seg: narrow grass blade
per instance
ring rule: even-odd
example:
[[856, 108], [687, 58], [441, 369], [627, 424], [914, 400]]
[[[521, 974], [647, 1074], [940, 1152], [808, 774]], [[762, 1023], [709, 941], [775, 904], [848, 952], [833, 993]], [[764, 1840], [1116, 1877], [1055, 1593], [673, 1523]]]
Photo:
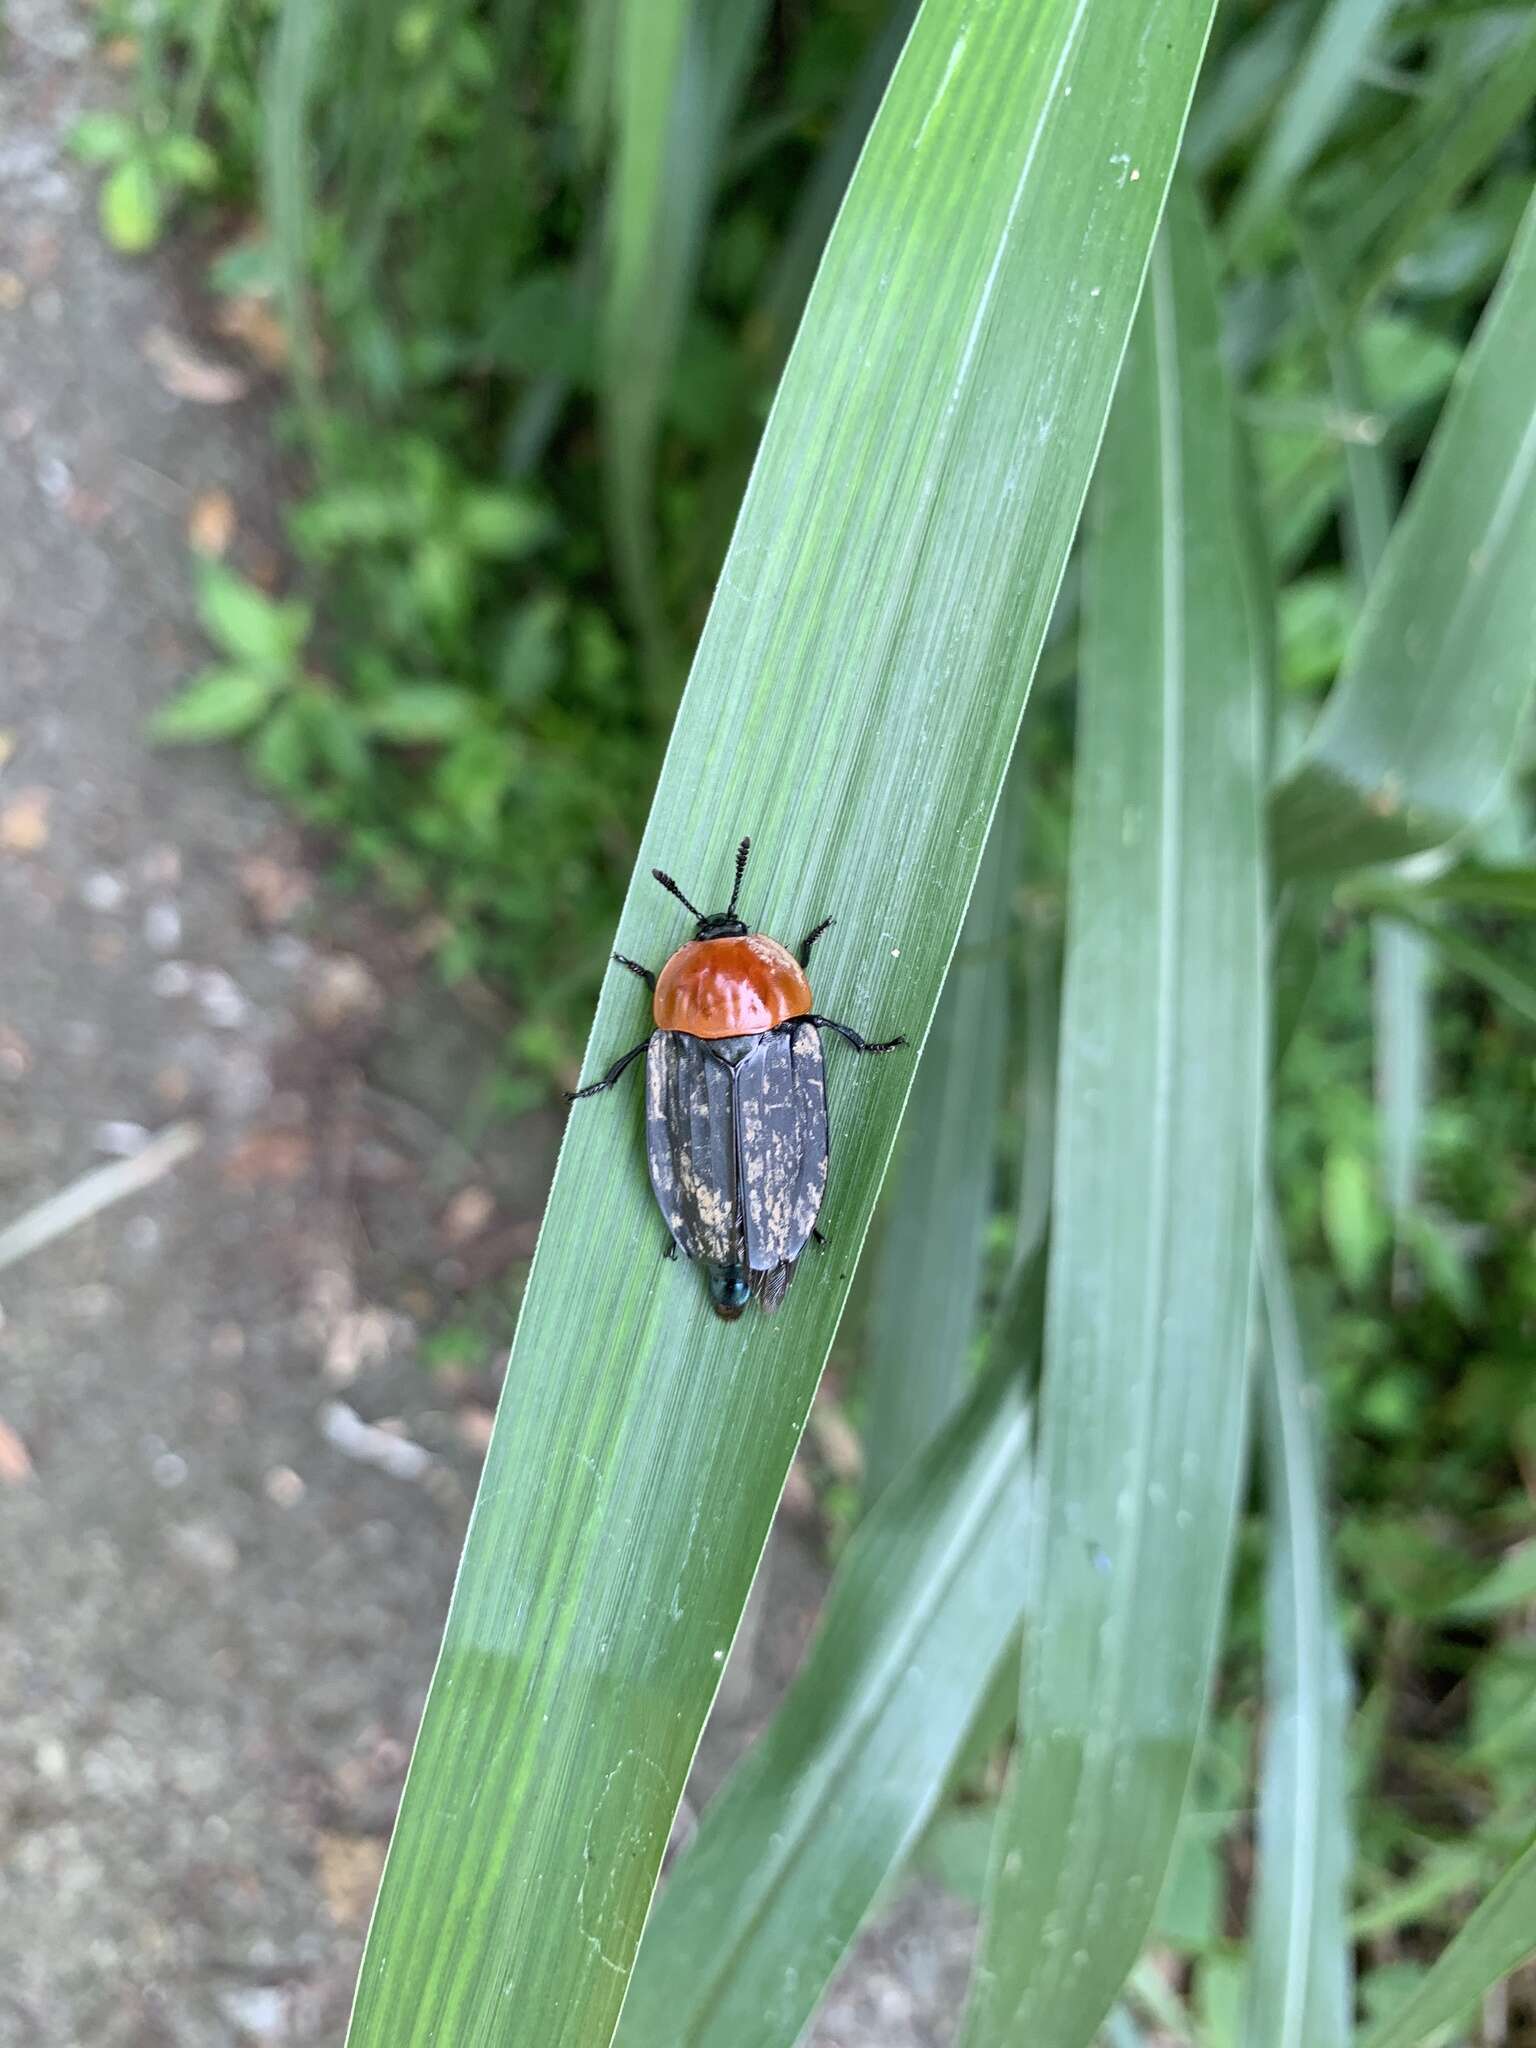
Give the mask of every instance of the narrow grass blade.
[[609, 184], [605, 283], [600, 348], [610, 519], [617, 571], [651, 666], [653, 687], [664, 652], [666, 625], [657, 576], [652, 464], [664, 388], [679, 333], [707, 206], [701, 85], [690, 59], [690, 30], [697, 0], [614, 0], [612, 72], [616, 144]]
[[230, 11], [229, 0], [208, 0], [191, 18], [189, 47], [185, 63], [176, 84], [174, 126], [189, 133], [195, 132], [200, 119], [210, 74], [224, 39]]
[[864, 1499], [867, 1506], [931, 1438], [960, 1401], [967, 1383], [997, 1171], [996, 1133], [1003, 1088], [1009, 970], [1008, 925], [1017, 859], [1012, 803], [1005, 795], [913, 1091], [886, 1202], [867, 1325]]
[[1252, 2048], [1346, 2048], [1351, 2038], [1350, 1947], [1346, 1905], [1351, 1853], [1345, 1744], [1349, 1707], [1348, 1669], [1335, 1611], [1318, 1451], [1315, 1392], [1309, 1384], [1278, 1225], [1271, 1211], [1261, 1225], [1260, 1263], [1267, 1338], [1261, 1409], [1269, 1507], [1269, 1568], [1265, 1612], [1267, 1723], [1262, 1768], [1245, 2042]]
[[312, 412], [318, 403], [318, 364], [308, 300], [308, 268], [313, 199], [312, 146], [308, 129], [309, 109], [321, 75], [327, 20], [325, 11], [308, 0], [283, 0], [271, 46], [263, 87], [263, 173], [266, 211], [277, 265], [279, 296], [288, 342], [291, 372], [299, 399]]
[[[377, 293], [392, 224], [407, 186], [413, 161], [433, 145], [431, 107], [452, 89], [452, 68], [464, 32], [477, 15], [474, 0], [440, 0], [427, 17], [414, 16], [407, 0], [374, 0], [370, 7], [360, 8], [372, 39], [382, 41], [383, 72], [373, 83], [374, 118], [369, 124], [345, 124], [340, 142], [347, 157], [346, 251], [340, 271], [345, 293], [360, 302]], [[413, 19], [428, 27], [424, 45], [406, 82], [390, 75], [389, 61], [396, 53], [401, 30], [408, 32]], [[499, 32], [515, 42], [515, 24], [504, 7]], [[466, 268], [474, 259], [473, 245], [459, 246]], [[470, 216], [465, 212], [457, 225], [465, 239]], [[375, 23], [382, 16], [383, 38]]]
[[1536, 1600], [1536, 1538], [1531, 1538], [1509, 1550], [1491, 1571], [1467, 1592], [1448, 1604], [1447, 1612], [1458, 1617], [1482, 1618], [1524, 1608]]
[[1350, 246], [1356, 252], [1347, 272], [1347, 293], [1352, 306], [1361, 306], [1381, 288], [1459, 193], [1486, 169], [1510, 133], [1528, 115], [1536, 93], [1536, 18], [1531, 18], [1487, 68], [1469, 76], [1458, 70], [1425, 106], [1417, 123], [1422, 137], [1382, 188], [1375, 211], [1379, 225], [1368, 236], [1368, 247], [1360, 251], [1361, 225], [1351, 223]]
[[1468, 826], [1492, 803], [1507, 773], [1536, 670], [1536, 209], [1533, 202], [1487, 313], [1458, 373], [1441, 422], [1371, 587], [1344, 668], [1302, 753], [1271, 805], [1276, 858], [1288, 871], [1326, 871], [1395, 858], [1444, 841]]
[[1478, 1908], [1401, 2007], [1365, 2034], [1360, 2048], [1415, 2048], [1445, 2027], [1471, 2017], [1483, 1995], [1536, 1950], [1536, 1841], [1535, 1837]]
[[1271, 925], [1270, 976], [1274, 994], [1273, 1059], [1277, 1068], [1281, 1065], [1314, 985], [1322, 948], [1323, 925], [1330, 908], [1331, 894], [1325, 886], [1312, 882], [1287, 884], [1278, 891]]
[[[615, 83], [617, 148], [610, 188], [607, 281], [602, 320], [602, 392], [616, 562], [654, 669], [664, 661], [666, 628], [656, 562], [653, 462], [661, 412], [684, 320], [691, 303], [722, 147], [766, 18], [766, 0], [620, 0]], [[653, 676], [665, 704], [665, 677]]]
[[[621, 0], [579, 0], [575, 28], [575, 50], [570, 89], [571, 114], [583, 159], [589, 166], [598, 163], [612, 124]], [[664, 35], [671, 26], [670, 19], [663, 20], [658, 9], [658, 28]]]
[[1405, 896], [1395, 901], [1383, 900], [1387, 916], [1399, 919], [1431, 944], [1448, 967], [1480, 983], [1489, 992], [1529, 1021], [1536, 1022], [1536, 983], [1507, 964], [1499, 953], [1451, 926], [1423, 913]]
[[1307, 0], [1285, 0], [1265, 12], [1228, 48], [1214, 53], [1207, 66], [1187, 130], [1182, 161], [1193, 170], [1206, 173], [1258, 127], [1296, 68], [1308, 27]]
[[1217, 307], [1209, 250], [1191, 193], [1171, 204], [1105, 441], [1085, 580], [1082, 675], [1036, 1518], [1028, 1554], [1020, 1746], [999, 1826], [984, 1941], [965, 2047], [1084, 2048], [1110, 2006], [1146, 1935], [1170, 1857], [1219, 1638], [1243, 1454], [1255, 1204], [1266, 1094], [1265, 898], [1260, 823], [1263, 701], [1236, 494], [1237, 454], [1217, 345]]
[[[689, 928], [648, 871], [663, 864], [696, 896], [723, 897], [734, 839], [751, 830], [759, 851], [742, 900], [754, 924], [794, 941], [823, 915], [840, 921], [816, 956], [816, 1001], [849, 1024], [923, 1040], [954, 948], [1092, 466], [1209, 24], [1209, 5], [1122, 0], [1022, 9], [927, 0], [854, 175], [779, 391], [682, 704], [617, 937], [627, 956], [658, 965]], [[670, 1823], [852, 1275], [910, 1081], [909, 1060], [843, 1061], [829, 1049], [832, 1180], [822, 1218], [832, 1249], [803, 1270], [778, 1317], [713, 1318], [697, 1272], [663, 1263], [633, 1095], [599, 1098], [574, 1112], [553, 1185], [445, 1636], [370, 1934], [350, 2037], [353, 2048], [603, 2047], [614, 2026]], [[615, 971], [598, 1006], [589, 1070], [597, 1072], [650, 1027], [642, 989]]]
[[[1428, 1105], [1430, 1070], [1430, 957], [1422, 941], [1401, 926], [1379, 919], [1372, 930], [1373, 1069], [1381, 1135], [1382, 1177], [1389, 1208], [1399, 1222], [1414, 1208], [1417, 1190], [1418, 1163]], [[1346, 441], [1346, 529], [1359, 588], [1367, 593], [1385, 554], [1397, 508], [1396, 478], [1380, 441]], [[1324, 332], [1335, 398], [1342, 413], [1366, 417], [1372, 409], [1361, 358], [1320, 240], [1301, 225], [1298, 234]]]
[[706, 1812], [698, 1835], [664, 1888], [644, 1937], [618, 2037], [619, 2048], [791, 2048], [880, 1889], [915, 1844], [935, 1809], [999, 1659], [1018, 1631], [1021, 1589], [1016, 1559], [1024, 1541], [1028, 1434], [1020, 1360], [989, 1373], [929, 1449], [887, 1488], [854, 1538], [833, 1585], [810, 1657], [769, 1730]]
[[1339, 899], [1352, 907], [1370, 908], [1379, 899], [1402, 905], [1405, 909], [1424, 911], [1441, 904], [1536, 915], [1536, 866], [1501, 866], [1470, 861], [1459, 863], [1436, 875], [1408, 880], [1396, 876], [1387, 884], [1367, 878], [1360, 883], [1343, 886]]
[[1371, 933], [1375, 1095], [1381, 1131], [1382, 1179], [1389, 1208], [1399, 1220], [1415, 1208], [1421, 1145], [1429, 1097], [1430, 1069], [1429, 999], [1431, 980], [1431, 954], [1421, 937], [1398, 924], [1378, 918]]
[[1322, 148], [1356, 80], [1394, 0], [1329, 0], [1304, 50], [1294, 79], [1284, 97], [1231, 213], [1228, 235], [1233, 246], [1241, 246], [1281, 200]]
[[1059, 1026], [1060, 952], [1059, 936], [1030, 914], [1026, 924], [1023, 948], [1024, 1039], [1023, 1110], [1023, 1149], [1018, 1168], [1012, 1265], [1008, 1291], [1012, 1293], [1026, 1266], [1045, 1243], [1051, 1204]]
[[[1293, 224], [1325, 343], [1334, 400], [1340, 417], [1367, 421], [1377, 414], [1354, 328], [1342, 302], [1339, 284], [1323, 237], [1301, 216]], [[1356, 434], [1343, 437], [1347, 483], [1346, 530], [1350, 557], [1362, 592], [1368, 590], [1380, 567], [1398, 510], [1394, 473], [1380, 438]]]

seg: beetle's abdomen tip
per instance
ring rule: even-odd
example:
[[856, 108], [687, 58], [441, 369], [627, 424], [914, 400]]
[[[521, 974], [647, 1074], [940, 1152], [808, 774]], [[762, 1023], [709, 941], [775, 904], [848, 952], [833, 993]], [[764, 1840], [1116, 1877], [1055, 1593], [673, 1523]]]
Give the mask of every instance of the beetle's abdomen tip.
[[712, 1268], [709, 1277], [709, 1290], [712, 1303], [717, 1313], [725, 1320], [737, 1320], [751, 1299], [751, 1286], [749, 1278], [740, 1266], [726, 1265]]

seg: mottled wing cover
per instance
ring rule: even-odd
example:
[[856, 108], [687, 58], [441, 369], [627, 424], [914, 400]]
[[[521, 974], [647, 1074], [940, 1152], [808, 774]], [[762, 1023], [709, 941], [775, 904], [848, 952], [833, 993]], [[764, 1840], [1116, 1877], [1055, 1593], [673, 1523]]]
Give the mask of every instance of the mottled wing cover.
[[782, 1296], [789, 1274], [779, 1279], [777, 1268], [792, 1267], [810, 1237], [824, 1195], [828, 1158], [823, 1052], [817, 1026], [802, 1022], [791, 1030], [767, 1033], [737, 1069], [736, 1114], [747, 1263], [754, 1272], [772, 1275], [776, 1284], [761, 1289], [764, 1307], [773, 1307]]
[[654, 1192], [672, 1236], [684, 1255], [718, 1265], [741, 1259], [740, 1221], [737, 1202], [737, 1154], [731, 1068], [705, 1050], [705, 1042], [684, 1033], [657, 1031], [646, 1053], [646, 1130], [649, 1170]]

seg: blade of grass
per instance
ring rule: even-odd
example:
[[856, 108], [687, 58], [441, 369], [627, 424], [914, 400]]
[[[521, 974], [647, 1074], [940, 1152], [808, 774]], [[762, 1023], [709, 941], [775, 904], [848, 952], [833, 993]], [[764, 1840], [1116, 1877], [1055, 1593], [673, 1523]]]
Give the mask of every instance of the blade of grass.
[[1259, 802], [1264, 747], [1261, 679], [1238, 509], [1236, 441], [1217, 351], [1216, 289], [1203, 229], [1190, 192], [1176, 192], [1155, 257], [1101, 460], [1085, 582], [1082, 674], [1036, 1518], [1027, 1557], [1021, 1744], [1004, 1802], [965, 2047], [1083, 2048], [1136, 1960], [1169, 1862], [1219, 1637], [1243, 1456], [1254, 1205], [1262, 1142], [1266, 1070], [1265, 921]]
[[1276, 1069], [1282, 1064], [1315, 982], [1322, 948], [1323, 927], [1330, 907], [1330, 891], [1314, 882], [1286, 884], [1278, 891], [1271, 926], [1270, 975], [1274, 993], [1273, 1059]]
[[1028, 1429], [1018, 1360], [991, 1370], [927, 1450], [888, 1486], [854, 1537], [835, 1580], [808, 1660], [768, 1731], [705, 1813], [698, 1835], [663, 1890], [644, 1937], [618, 2037], [619, 2048], [792, 2048], [879, 1890], [916, 1843], [937, 1805], [980, 1700], [1021, 1619], [1018, 1557], [1025, 1524]]
[[313, 201], [312, 146], [308, 128], [309, 108], [321, 76], [326, 24], [325, 11], [306, 0], [283, 0], [270, 50], [262, 91], [264, 195], [276, 263], [279, 301], [287, 336], [291, 374], [300, 404], [313, 415], [319, 404], [318, 366], [308, 293], [309, 243]]
[[[1423, 942], [1399, 925], [1376, 919], [1372, 928], [1373, 1063], [1376, 1101], [1381, 1133], [1382, 1175], [1388, 1206], [1398, 1223], [1415, 1208], [1419, 1157], [1429, 1098], [1430, 1062], [1430, 960]], [[1385, 553], [1397, 507], [1395, 477], [1381, 442], [1352, 439], [1346, 442], [1346, 527], [1351, 558], [1362, 594], [1367, 593]], [[1335, 397], [1342, 413], [1365, 417], [1373, 411], [1363, 365], [1320, 238], [1298, 222], [1297, 237], [1323, 327]]]
[[1520, 914], [1536, 914], [1536, 866], [1495, 866], [1465, 861], [1434, 875], [1409, 880], [1397, 874], [1389, 881], [1368, 877], [1340, 888], [1339, 899], [1346, 907], [1371, 908], [1384, 893], [1385, 899], [1422, 912], [1444, 904]]
[[[442, 98], [459, 39], [476, 12], [473, 0], [439, 0], [425, 20], [427, 32], [408, 79], [403, 82], [385, 75], [375, 83], [380, 110], [375, 147], [367, 152], [351, 149], [353, 131], [349, 124], [343, 134], [352, 159], [348, 166], [351, 188], [346, 210], [346, 247], [336, 288], [358, 302], [378, 292], [381, 263], [414, 156], [433, 141], [428, 116], [433, 101]], [[392, 54], [397, 34], [414, 16], [408, 3], [393, 9], [382, 0], [373, 0], [366, 13], [386, 19], [385, 58]], [[457, 224], [458, 236], [467, 239], [468, 216], [462, 214]], [[472, 261], [472, 251], [463, 249], [464, 258]], [[512, 26], [504, 16], [502, 29]]]
[[187, 56], [176, 83], [174, 125], [185, 133], [195, 132], [201, 115], [211, 69], [224, 38], [229, 12], [229, 0], [208, 0], [192, 17]]
[[1485, 989], [1526, 1019], [1536, 1023], [1536, 984], [1508, 965], [1497, 952], [1422, 911], [1407, 896], [1387, 901], [1384, 894], [1382, 906], [1387, 916], [1397, 919], [1431, 943], [1446, 965], [1480, 983]]
[[1487, 68], [1470, 74], [1454, 69], [1445, 89], [1426, 105], [1417, 124], [1424, 135], [1378, 194], [1372, 223], [1351, 222], [1347, 229], [1351, 258], [1346, 273], [1349, 304], [1359, 308], [1375, 295], [1462, 190], [1486, 169], [1513, 128], [1527, 116], [1536, 93], [1536, 21], [1533, 17]]
[[1431, 953], [1421, 938], [1399, 924], [1383, 919], [1374, 920], [1371, 933], [1375, 1095], [1380, 1126], [1382, 1183], [1388, 1204], [1398, 1222], [1416, 1207], [1419, 1164], [1430, 1085], [1430, 1017]]
[[1058, 1046], [1060, 975], [1060, 935], [1046, 926], [1040, 915], [1027, 911], [1023, 950], [1024, 1019], [1023, 1146], [1018, 1171], [1010, 1293], [1026, 1264], [1045, 1243], [1051, 1203]]
[[1395, 1883], [1376, 1874], [1379, 1890], [1369, 1904], [1358, 1909], [1351, 1917], [1351, 1934], [1358, 1941], [1367, 1941], [1423, 1920], [1452, 1899], [1486, 1880], [1488, 1853], [1481, 1840], [1431, 1848], [1411, 1877]]
[[1535, 1837], [1483, 1901], [1401, 2006], [1365, 2033], [1360, 2048], [1414, 2048], [1441, 2029], [1471, 2016], [1483, 1995], [1536, 1949], [1536, 1841]]
[[1345, 1748], [1350, 1685], [1331, 1583], [1315, 1414], [1278, 1224], [1271, 1210], [1261, 1223], [1260, 1254], [1267, 1340], [1261, 1386], [1271, 1548], [1265, 1608], [1265, 1685], [1268, 1715], [1261, 1782], [1245, 2040], [1253, 2048], [1345, 2048], [1351, 2038], [1350, 1939], [1346, 1914], [1351, 1853]]
[[1497, 290], [1460, 369], [1406, 509], [1395, 526], [1340, 675], [1308, 741], [1274, 797], [1270, 822], [1277, 859], [1289, 872], [1326, 871], [1395, 858], [1444, 841], [1473, 822], [1493, 801], [1507, 773], [1536, 668], [1536, 208], [1532, 203]]
[[653, 465], [662, 409], [682, 327], [693, 296], [704, 235], [713, 202], [720, 153], [766, 19], [766, 0], [619, 0], [615, 124], [618, 144], [611, 178], [607, 281], [602, 318], [602, 394], [615, 561], [650, 661], [655, 709], [670, 711], [676, 684], [670, 680], [664, 607], [658, 580], [653, 501]]
[[1218, 163], [1258, 126], [1297, 67], [1308, 24], [1308, 11], [1302, 0], [1284, 0], [1284, 4], [1270, 8], [1228, 49], [1212, 56], [1191, 115], [1182, 158], [1186, 165], [1202, 174]]
[[[922, 1041], [956, 940], [1100, 437], [1209, 22], [1209, 7], [1120, 0], [1021, 11], [926, 0], [850, 187], [779, 391], [681, 708], [617, 937], [625, 954], [658, 964], [687, 928], [646, 871], [662, 862], [693, 892], [723, 891], [733, 839], [749, 828], [760, 846], [745, 898], [754, 923], [794, 938], [831, 911], [841, 927], [817, 958], [819, 999], [834, 1016]], [[840, 1063], [832, 1048], [829, 1257], [809, 1262], [780, 1315], [727, 1325], [710, 1316], [697, 1273], [663, 1263], [632, 1097], [582, 1104], [562, 1149], [444, 1640], [370, 1933], [350, 2036], [352, 2048], [474, 2048], [527, 2039], [544, 2048], [600, 2048], [610, 2037], [673, 1814], [843, 1302], [909, 1084], [909, 1062]], [[646, 1006], [631, 977], [611, 975], [594, 1021], [594, 1071], [647, 1029]]]
[[[1381, 440], [1353, 433], [1343, 437], [1346, 478], [1345, 527], [1349, 556], [1363, 594], [1379, 570], [1398, 510], [1395, 477]], [[1343, 307], [1324, 238], [1301, 216], [1292, 228], [1302, 257], [1325, 344], [1335, 404], [1341, 417], [1365, 420], [1377, 416], [1355, 332]]]
[[[583, 162], [589, 166], [598, 164], [611, 126], [621, 0], [579, 0], [575, 33], [575, 49], [570, 92], [571, 114]], [[671, 23], [658, 19], [659, 30], [665, 34]]]
[[1309, 166], [1327, 139], [1390, 10], [1394, 0], [1329, 0], [1304, 49], [1294, 80], [1281, 102], [1232, 210], [1228, 226], [1229, 245], [1238, 249], [1250, 242], [1257, 228], [1277, 207], [1298, 176]]
[[887, 1199], [868, 1316], [863, 1500], [867, 1508], [931, 1438], [962, 1399], [968, 1380], [997, 1167], [996, 1130], [1003, 1088], [1009, 970], [1007, 938], [1017, 859], [1012, 802], [1005, 796], [913, 1089]]
[[[607, 255], [600, 352], [611, 527], [617, 572], [649, 662], [653, 694], [665, 689], [657, 668], [665, 662], [666, 621], [657, 576], [651, 467], [663, 393], [681, 324], [705, 213], [702, 113], [695, 99], [700, 83], [690, 59], [690, 25], [698, 0], [614, 0], [612, 86], [615, 145], [608, 190]], [[674, 223], [669, 211], [681, 204], [684, 218]]]

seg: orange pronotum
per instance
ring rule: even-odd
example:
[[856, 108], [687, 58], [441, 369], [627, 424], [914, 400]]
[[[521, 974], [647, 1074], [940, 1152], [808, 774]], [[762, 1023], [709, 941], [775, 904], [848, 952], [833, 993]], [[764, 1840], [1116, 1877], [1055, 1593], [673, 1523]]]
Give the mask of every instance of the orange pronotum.
[[708, 1039], [732, 1037], [771, 1030], [790, 1019], [812, 1012], [811, 990], [804, 971], [788, 949], [763, 934], [690, 941], [671, 955], [658, 977], [653, 1001], [656, 1026]]

